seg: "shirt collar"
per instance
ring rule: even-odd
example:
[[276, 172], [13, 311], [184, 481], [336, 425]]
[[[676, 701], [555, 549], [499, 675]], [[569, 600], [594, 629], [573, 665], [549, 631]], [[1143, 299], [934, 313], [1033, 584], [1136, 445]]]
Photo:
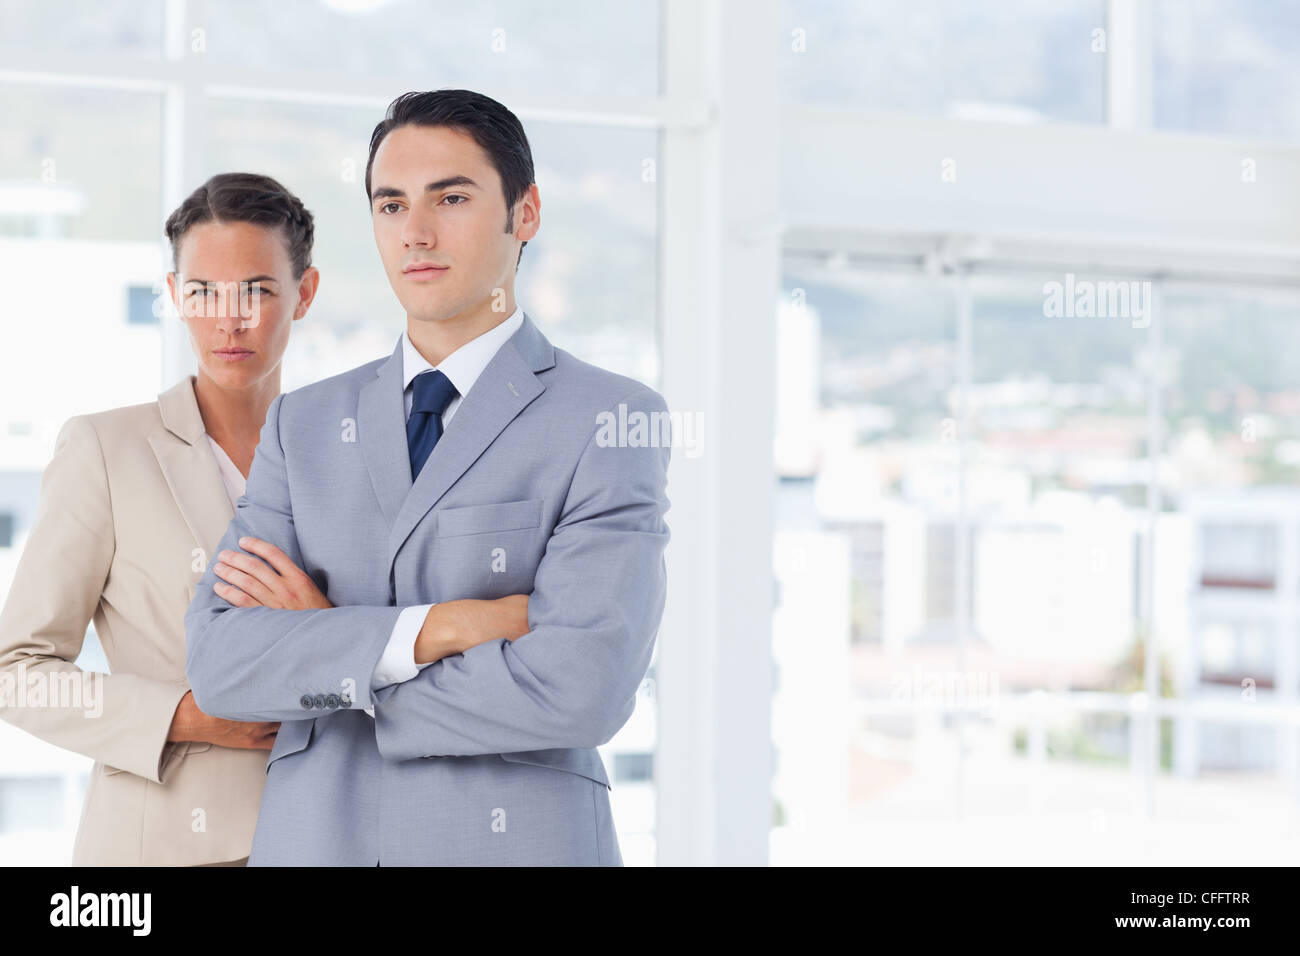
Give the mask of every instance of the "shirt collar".
[[418, 351], [409, 338], [409, 332], [404, 332], [402, 337], [404, 369], [403, 387], [407, 388], [419, 373], [432, 369], [442, 371], [452, 383], [461, 397], [465, 396], [501, 346], [521, 327], [523, 320], [523, 309], [518, 306], [509, 318], [458, 348], [444, 359], [438, 366], [432, 366]]

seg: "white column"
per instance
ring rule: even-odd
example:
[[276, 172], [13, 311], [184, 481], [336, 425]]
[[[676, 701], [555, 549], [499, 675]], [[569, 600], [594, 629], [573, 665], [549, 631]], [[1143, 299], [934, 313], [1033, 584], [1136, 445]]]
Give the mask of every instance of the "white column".
[[1107, 121], [1112, 128], [1127, 130], [1147, 129], [1151, 126], [1153, 42], [1152, 13], [1149, 0], [1108, 0], [1106, 13]]
[[772, 817], [771, 644], [774, 585], [773, 563], [775, 335], [780, 262], [779, 146], [781, 109], [778, 82], [779, 0], [666, 0], [664, 7], [664, 89], [669, 105], [663, 148], [660, 304], [659, 320], [664, 360], [663, 392], [671, 410], [700, 416], [702, 454], [692, 460], [675, 447], [670, 475], [669, 589], [656, 670], [659, 723], [656, 765], [658, 862], [663, 865], [765, 865]]
[[[165, 57], [178, 65], [178, 80], [166, 86], [163, 98], [162, 147], [162, 207], [159, 223], [160, 236], [166, 218], [200, 182], [205, 139], [206, 98], [202, 90], [203, 53], [191, 53], [193, 30], [204, 28], [205, 0], [168, 0], [165, 10]], [[161, 320], [160, 391], [176, 383], [182, 376], [197, 371], [197, 364], [185, 327], [179, 316], [165, 315]], [[164, 236], [159, 241], [163, 254], [161, 262], [163, 274], [171, 269], [170, 249]]]

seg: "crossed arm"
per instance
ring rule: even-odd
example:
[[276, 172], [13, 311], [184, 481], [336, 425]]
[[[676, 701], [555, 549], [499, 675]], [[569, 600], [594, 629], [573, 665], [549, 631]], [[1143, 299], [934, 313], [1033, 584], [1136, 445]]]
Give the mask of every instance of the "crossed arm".
[[[664, 522], [667, 447], [603, 447], [593, 434], [577, 465], [562, 513], [537, 571], [527, 610], [529, 630], [520, 637], [489, 640], [437, 659], [410, 680], [371, 692], [370, 679], [402, 608], [373, 606], [307, 608], [234, 606], [215, 590], [217, 561], [209, 564], [186, 617], [188, 640], [187, 671], [197, 704], [207, 713], [238, 720], [290, 720], [314, 717], [297, 702], [303, 692], [351, 691], [357, 706], [374, 706], [379, 750], [390, 759], [595, 746], [608, 740], [633, 711], [636, 690], [648, 666], [665, 596], [663, 551], [669, 536]], [[278, 428], [280, 395], [269, 409], [243, 500], [218, 547], [234, 554], [245, 536], [275, 545], [286, 561], [301, 567]], [[635, 410], [665, 411], [661, 397], [645, 388], [622, 400]], [[416, 659], [430, 659], [424, 645]]]
[[[376, 732], [380, 752], [390, 760], [564, 748], [593, 748], [608, 741], [633, 713], [636, 691], [649, 666], [666, 595], [664, 551], [669, 535], [664, 519], [669, 448], [603, 446], [594, 434], [578, 461], [560, 517], [538, 567], [528, 605], [529, 632], [513, 641], [488, 641], [432, 664], [412, 679], [377, 691]], [[630, 412], [667, 413], [661, 396], [644, 387], [621, 400]]]
[[[302, 694], [337, 693], [368, 707], [375, 665], [387, 646], [401, 608], [384, 606], [336, 608], [301, 569], [302, 561], [289, 508], [282, 450], [277, 434], [280, 396], [271, 404], [243, 499], [197, 589], [187, 615], [187, 675], [200, 713], [236, 721], [274, 721], [317, 717], [300, 705]], [[477, 641], [502, 637], [512, 639], [526, 630], [526, 595], [514, 595], [494, 601], [457, 600], [433, 605], [426, 610], [416, 638], [427, 662], [464, 649]], [[353, 646], [340, 658], [338, 648], [350, 642]]]

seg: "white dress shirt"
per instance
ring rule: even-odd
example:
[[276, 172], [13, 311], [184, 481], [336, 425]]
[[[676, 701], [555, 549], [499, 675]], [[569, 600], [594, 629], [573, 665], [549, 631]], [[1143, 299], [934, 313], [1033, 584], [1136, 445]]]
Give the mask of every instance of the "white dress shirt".
[[[440, 370], [458, 391], [440, 417], [444, 431], [461, 403], [479, 376], [500, 348], [522, 325], [524, 311], [518, 306], [509, 318], [458, 348], [435, 367], [422, 356], [404, 331], [402, 339], [404, 370], [403, 374], [405, 419], [409, 419], [413, 402], [412, 382], [417, 375], [432, 369]], [[385, 650], [376, 667], [371, 683], [372, 690], [411, 679], [427, 664], [416, 665], [413, 647], [432, 603], [405, 608], [398, 617]]]

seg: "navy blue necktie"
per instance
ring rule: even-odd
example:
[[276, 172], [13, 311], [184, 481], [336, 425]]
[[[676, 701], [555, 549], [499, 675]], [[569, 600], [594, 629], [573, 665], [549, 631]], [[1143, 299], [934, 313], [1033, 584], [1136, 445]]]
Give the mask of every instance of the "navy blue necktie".
[[416, 478], [432, 450], [442, 435], [441, 416], [458, 392], [444, 373], [435, 369], [419, 373], [412, 382], [413, 400], [410, 415], [406, 424], [412, 480]]

